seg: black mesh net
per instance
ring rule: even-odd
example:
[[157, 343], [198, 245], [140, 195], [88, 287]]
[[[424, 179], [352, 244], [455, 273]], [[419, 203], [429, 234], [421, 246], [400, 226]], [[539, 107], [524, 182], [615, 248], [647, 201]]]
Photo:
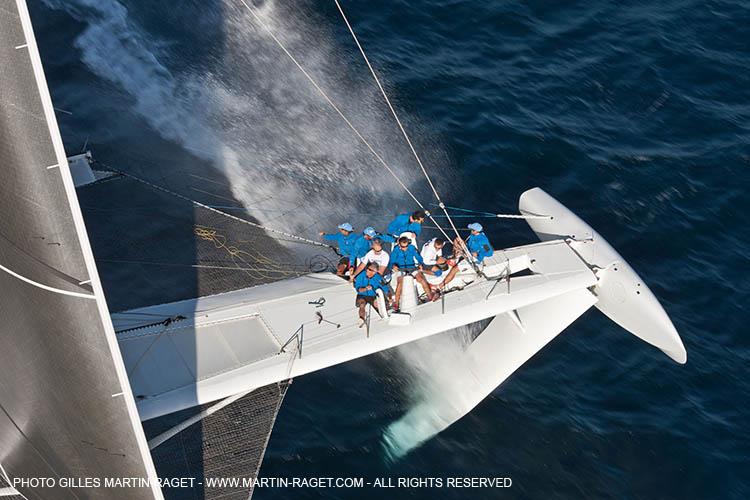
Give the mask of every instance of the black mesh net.
[[148, 185], [134, 178], [121, 176], [78, 189], [92, 245], [111, 310], [116, 311], [208, 295], [268, 283], [309, 273], [333, 269], [336, 253], [327, 247], [316, 246], [282, 235], [271, 233], [239, 219], [253, 222], [247, 214], [237, 213], [227, 215], [201, 206], [189, 200]]
[[12, 489], [9, 480], [4, 475], [0, 468], [0, 496], [5, 500], [23, 500], [23, 496], [19, 494], [11, 494]]
[[[221, 499], [248, 499], [252, 493], [252, 480], [257, 476], [274, 423], [290, 381], [275, 383], [258, 389], [186, 428], [152, 450], [152, 454], [160, 478], [196, 478], [193, 487], [163, 488], [165, 498], [169, 500]], [[210, 408], [217, 403], [211, 403], [158, 418], [144, 423], [147, 438], [152, 439], [190, 418]]]
[[[126, 173], [80, 188], [78, 193], [110, 309], [117, 311], [220, 293], [332, 269], [337, 259], [335, 251], [264, 230], [245, 212], [222, 212], [202, 205], [210, 200], [201, 195], [201, 177], [184, 172], [163, 178], [153, 168], [150, 175], [144, 172]], [[160, 478], [195, 478], [192, 487], [163, 487], [166, 499], [248, 498], [252, 492], [251, 478], [256, 478], [288, 381], [260, 388], [184, 429], [151, 451]], [[220, 403], [214, 402], [144, 422], [144, 428], [149, 440]], [[224, 203], [237, 205], [228, 191]]]

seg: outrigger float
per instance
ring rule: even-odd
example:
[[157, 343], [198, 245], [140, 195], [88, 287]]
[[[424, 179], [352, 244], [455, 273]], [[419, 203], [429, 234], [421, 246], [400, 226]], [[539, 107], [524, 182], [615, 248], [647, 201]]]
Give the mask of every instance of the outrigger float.
[[[439, 301], [417, 305], [415, 284], [406, 286], [400, 313], [370, 314], [366, 327], [361, 329], [353, 307], [355, 292], [349, 283], [330, 273], [315, 273], [292, 279], [189, 300], [146, 307], [111, 315], [141, 419], [147, 420], [195, 406], [242, 395], [263, 386], [288, 379], [464, 326], [492, 319], [463, 353], [466, 383], [480, 389], [451, 420], [456, 421], [593, 305], [633, 335], [656, 347], [678, 363], [686, 363], [686, 350], [673, 324], [655, 296], [628, 263], [596, 231], [544, 191], [536, 187], [522, 194], [519, 204], [521, 214], [542, 216], [527, 221], [542, 242], [498, 251], [484, 262], [480, 273], [466, 265]], [[171, 319], [153, 324], [154, 317]]]

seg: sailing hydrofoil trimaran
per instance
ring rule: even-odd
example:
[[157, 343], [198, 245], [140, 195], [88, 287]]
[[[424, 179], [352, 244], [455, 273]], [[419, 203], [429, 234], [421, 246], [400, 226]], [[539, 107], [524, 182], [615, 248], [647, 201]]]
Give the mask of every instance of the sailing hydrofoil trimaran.
[[[328, 273], [313, 273], [296, 278], [183, 301], [141, 308], [109, 317], [78, 206], [24, 0], [0, 2], [0, 60], [4, 69], [0, 120], [2, 145], [6, 156], [2, 199], [12, 208], [0, 224], [0, 261], [2, 337], [7, 347], [1, 351], [0, 416], [0, 495], [22, 494], [43, 498], [160, 498], [163, 492], [156, 486], [111, 490], [100, 488], [37, 488], [14, 480], [31, 477], [155, 476], [153, 460], [160, 474], [227, 474], [226, 466], [242, 465], [241, 475], [255, 477], [268, 438], [260, 439], [252, 457], [215, 453], [211, 446], [230, 446], [215, 437], [244, 431], [261, 419], [270, 433], [288, 379], [469, 324], [489, 323], [460, 356], [470, 369], [460, 375], [471, 396], [459, 403], [445, 425], [461, 417], [592, 305], [630, 332], [682, 364], [687, 354], [676, 331], [657, 299], [629, 265], [598, 233], [538, 187], [521, 194], [519, 211], [543, 242], [498, 251], [481, 266], [464, 265], [451, 291], [438, 302], [417, 305], [415, 288], [405, 293], [400, 314], [371, 315], [366, 329], [359, 329], [352, 304], [355, 293], [349, 284]], [[244, 0], [240, 1], [384, 167], [390, 167]], [[457, 229], [344, 15], [351, 32], [451, 228]], [[263, 412], [242, 414], [215, 424], [220, 416], [234, 408], [259, 409]], [[190, 496], [214, 497], [227, 494], [226, 489], [203, 488]], [[182, 455], [174, 455], [169, 445], [179, 442]], [[185, 444], [198, 443], [194, 453], [186, 453]], [[424, 207], [408, 187], [402, 184], [415, 203]], [[230, 494], [248, 494], [236, 488]]]

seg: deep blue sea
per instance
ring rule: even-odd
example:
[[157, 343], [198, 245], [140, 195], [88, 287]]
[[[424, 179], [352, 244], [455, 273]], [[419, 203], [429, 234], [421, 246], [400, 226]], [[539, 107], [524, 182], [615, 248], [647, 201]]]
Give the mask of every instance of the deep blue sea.
[[[750, 313], [750, 223], [750, 4], [739, 0], [591, 1], [540, 2], [432, 0], [347, 1], [343, 6], [448, 204], [493, 212], [516, 212], [519, 193], [540, 185], [596, 228], [636, 269], [663, 304], [684, 340], [689, 362], [683, 367], [590, 310], [460, 421], [394, 463], [385, 460], [380, 437], [410, 406], [408, 371], [387, 355], [363, 359], [294, 380], [280, 412], [260, 475], [268, 477], [390, 477], [511, 476], [511, 489], [257, 489], [256, 499], [444, 498], [750, 499]], [[66, 148], [72, 155], [86, 145], [98, 159], [122, 168], [158, 169], [160, 178], [179, 177], [186, 162], [230, 186], [234, 195], [224, 203], [245, 206], [263, 223], [313, 234], [347, 217], [359, 225], [414, 206], [404, 193], [370, 156], [236, 0], [28, 0]], [[266, 0], [251, 4], [424, 200], [430, 196], [332, 1]], [[523, 221], [482, 220], [497, 248], [533, 242], [534, 236]]]

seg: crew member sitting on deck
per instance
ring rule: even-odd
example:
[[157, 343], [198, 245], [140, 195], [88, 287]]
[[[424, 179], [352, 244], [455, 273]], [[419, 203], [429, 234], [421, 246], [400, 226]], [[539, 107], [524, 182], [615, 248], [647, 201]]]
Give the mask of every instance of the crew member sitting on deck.
[[453, 241], [453, 255], [445, 262], [449, 271], [441, 283], [437, 285], [437, 290], [444, 290], [447, 286], [461, 270], [460, 262], [466, 258], [466, 247], [467, 243], [458, 235]]
[[364, 256], [357, 267], [352, 274], [350, 280], [351, 281], [364, 270], [366, 266], [373, 262], [378, 265], [378, 272], [381, 276], [384, 275], [388, 267], [390, 256], [383, 248], [383, 240], [377, 236], [371, 242], [371, 248]]
[[471, 230], [471, 234], [465, 242], [461, 237], [456, 237], [453, 242], [453, 247], [454, 253], [452, 259], [446, 262], [450, 266], [450, 270], [441, 283], [436, 286], [438, 290], [445, 290], [449, 284], [461, 270], [460, 262], [466, 257], [466, 248], [471, 254], [474, 261], [478, 264], [482, 264], [484, 258], [492, 256], [494, 251], [489, 241], [484, 233], [481, 224], [477, 223], [472, 223], [467, 227]]
[[[431, 288], [421, 271], [423, 264], [423, 259], [411, 243], [410, 239], [406, 237], [402, 237], [398, 239], [398, 246], [392, 251], [389, 262], [389, 268], [393, 270], [395, 276], [397, 272], [406, 273], [411, 273], [414, 277], [422, 286], [428, 299], [432, 301], [434, 298]], [[398, 309], [402, 290], [403, 280], [403, 275], [399, 275], [397, 279], [394, 308]]]
[[400, 237], [401, 234], [405, 232], [410, 232], [417, 236], [420, 234], [425, 217], [425, 211], [418, 210], [411, 214], [405, 213], [399, 215], [388, 224], [386, 232], [396, 238]]
[[338, 244], [338, 253], [342, 256], [337, 265], [337, 275], [342, 276], [344, 275], [349, 267], [354, 265], [354, 262], [350, 262], [350, 257], [353, 246], [358, 237], [353, 231], [353, 227], [350, 223], [346, 222], [339, 225], [338, 228], [339, 232], [335, 234], [327, 234], [322, 231], [319, 233], [325, 240], [332, 241], [336, 241]]
[[359, 326], [362, 327], [366, 321], [366, 317], [365, 310], [368, 303], [378, 312], [376, 297], [376, 291], [383, 287], [382, 278], [378, 271], [378, 267], [377, 263], [373, 262], [368, 265], [364, 272], [358, 274], [354, 282], [354, 286], [357, 293], [355, 304], [359, 309], [359, 316], [362, 322]]
[[475, 222], [467, 226], [471, 231], [471, 235], [467, 238], [466, 245], [477, 263], [481, 264], [484, 258], [492, 256], [494, 251], [486, 235], [482, 232], [483, 228], [481, 224]]
[[425, 267], [424, 272], [438, 276], [448, 268], [446, 259], [444, 258], [442, 253], [445, 242], [442, 238], [434, 238], [423, 245], [420, 254], [423, 259]]

